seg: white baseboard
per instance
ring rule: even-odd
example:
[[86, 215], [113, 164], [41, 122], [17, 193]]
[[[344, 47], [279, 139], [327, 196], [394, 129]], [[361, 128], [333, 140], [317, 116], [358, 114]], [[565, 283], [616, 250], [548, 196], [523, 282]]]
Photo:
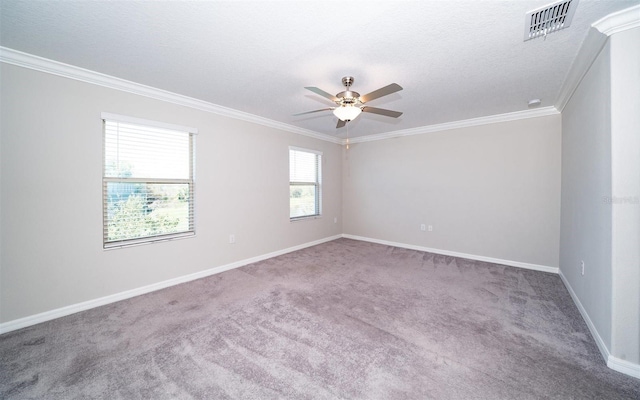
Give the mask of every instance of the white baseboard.
[[553, 273], [559, 273], [560, 277], [585, 321], [608, 367], [614, 370], [636, 378], [640, 379], [640, 365], [629, 362], [612, 356], [580, 301], [567, 280], [558, 268], [473, 255], [406, 244], [346, 234], [329, 237], [228, 264], [134, 289], [52, 310], [0, 324], [0, 334], [9, 332], [79, 312], [127, 299], [176, 285], [202, 278], [285, 254], [334, 240], [342, 237], [352, 239], [444, 255], [457, 257]]
[[610, 356], [609, 350], [601, 337], [598, 332], [595, 326], [591, 320], [586, 310], [581, 303], [578, 297], [568, 281], [561, 270], [559, 273], [561, 279], [568, 291], [570, 295], [587, 325], [593, 337], [604, 360], [607, 361]]
[[397, 247], [443, 255], [456, 257], [504, 265], [557, 274], [559, 270], [557, 267], [552, 267], [515, 261], [494, 258], [469, 254], [431, 248], [420, 246], [401, 243], [347, 234], [343, 234], [342, 237], [350, 239], [364, 241], [381, 244]]
[[364, 241], [391, 246], [432, 253], [469, 259], [534, 270], [559, 274], [559, 275], [587, 325], [607, 366], [616, 371], [640, 379], [640, 365], [612, 356], [610, 352], [602, 339], [582, 304], [566, 278], [558, 268], [526, 263], [468, 254], [413, 245], [347, 234], [343, 234], [342, 237], [349, 239]]
[[0, 334], [23, 328], [72, 314], [112, 303], [180, 284], [209, 276], [281, 255], [330, 241], [341, 238], [342, 234], [333, 236], [310, 242], [254, 257], [215, 267], [202, 271], [186, 275], [156, 283], [107, 296], [63, 307], [26, 317], [6, 322], [0, 324]]
[[581, 303], [577, 295], [564, 275], [560, 270], [559, 275], [587, 325], [607, 366], [608, 367], [614, 370], [633, 377], [640, 379], [640, 365], [632, 363], [628, 361], [620, 359], [611, 355], [609, 350], [601, 337], [583, 305]]
[[632, 363], [628, 361], [617, 358], [609, 354], [607, 361], [607, 366], [612, 369], [635, 378], [640, 379], [640, 365], [638, 364]]

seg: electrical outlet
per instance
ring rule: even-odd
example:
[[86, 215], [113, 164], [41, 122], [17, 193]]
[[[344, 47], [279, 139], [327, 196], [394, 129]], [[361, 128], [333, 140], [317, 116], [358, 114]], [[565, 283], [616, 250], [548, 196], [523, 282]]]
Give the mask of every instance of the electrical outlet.
[[425, 224], [421, 224], [420, 226], [420, 230], [422, 231], [426, 231], [426, 226]]
[[235, 234], [230, 234], [229, 237], [229, 243], [231, 244], [235, 244], [236, 240], [235, 238]]
[[581, 273], [584, 277], [585, 271], [585, 265], [584, 261], [581, 261]]
[[428, 231], [431, 232], [433, 231], [433, 226], [431, 225], [428, 226]]
[[334, 224], [337, 223], [337, 217], [334, 217]]

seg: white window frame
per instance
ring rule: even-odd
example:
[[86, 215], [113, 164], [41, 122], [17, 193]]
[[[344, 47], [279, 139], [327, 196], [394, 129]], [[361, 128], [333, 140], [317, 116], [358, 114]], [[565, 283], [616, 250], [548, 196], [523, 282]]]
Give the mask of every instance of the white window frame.
[[[292, 146], [289, 146], [288, 154], [290, 158], [291, 151], [296, 151], [310, 153], [316, 156], [316, 182], [293, 182], [289, 179], [289, 189], [293, 186], [299, 185], [304, 186], [314, 185], [316, 188], [315, 192], [316, 194], [316, 203], [317, 213], [313, 214], [293, 217], [289, 217], [291, 222], [303, 220], [320, 218], [322, 215], [322, 171], [323, 153], [320, 151], [304, 148]], [[289, 215], [291, 214], [291, 199], [290, 197], [289, 211]], [[289, 165], [289, 177], [291, 174], [291, 165]]]
[[[103, 246], [105, 250], [132, 246], [191, 237], [195, 236], [196, 205], [195, 196], [195, 179], [196, 137], [199, 131], [195, 128], [132, 117], [103, 112], [101, 113], [102, 125], [103, 153], [102, 166], [103, 188], [102, 192], [103, 206]], [[190, 214], [189, 227], [187, 231], [113, 241], [108, 240], [108, 222], [107, 186], [109, 182], [124, 183], [172, 183], [189, 184]], [[190, 155], [189, 166], [189, 179], [136, 178], [106, 177], [106, 121], [124, 123], [148, 127], [165, 129], [183, 132], [189, 135], [189, 151]]]

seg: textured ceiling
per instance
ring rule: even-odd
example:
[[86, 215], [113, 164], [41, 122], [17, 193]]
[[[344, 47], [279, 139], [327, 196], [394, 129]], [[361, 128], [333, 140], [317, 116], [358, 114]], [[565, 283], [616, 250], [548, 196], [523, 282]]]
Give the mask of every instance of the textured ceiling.
[[550, 1], [371, 1], [141, 2], [46, 2], [1, 0], [0, 5], [0, 45], [13, 49], [195, 98], [320, 133], [345, 138], [347, 128], [335, 129], [337, 119], [329, 112], [293, 117], [294, 113], [332, 106], [329, 101], [303, 88], [314, 85], [333, 94], [342, 90], [341, 77], [348, 75], [356, 77], [353, 89], [363, 94], [393, 82], [405, 87], [403, 91], [372, 101], [369, 105], [405, 112], [399, 119], [365, 113], [349, 124], [349, 136], [354, 137], [525, 110], [529, 99], [541, 98], [543, 107], [553, 105], [558, 98], [563, 81], [592, 23], [613, 12], [638, 4], [640, 0], [580, 1], [570, 28], [549, 35], [545, 38], [523, 42], [525, 12], [547, 5]]

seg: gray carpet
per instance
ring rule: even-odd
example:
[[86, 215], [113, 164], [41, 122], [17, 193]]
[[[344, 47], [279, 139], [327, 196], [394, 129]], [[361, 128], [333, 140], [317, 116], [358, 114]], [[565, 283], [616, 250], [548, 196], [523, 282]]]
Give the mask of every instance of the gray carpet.
[[0, 336], [0, 398], [219, 399], [582, 399], [640, 399], [640, 381], [607, 369], [585, 324], [557, 275], [344, 239], [340, 239], [221, 274], [34, 326]]

